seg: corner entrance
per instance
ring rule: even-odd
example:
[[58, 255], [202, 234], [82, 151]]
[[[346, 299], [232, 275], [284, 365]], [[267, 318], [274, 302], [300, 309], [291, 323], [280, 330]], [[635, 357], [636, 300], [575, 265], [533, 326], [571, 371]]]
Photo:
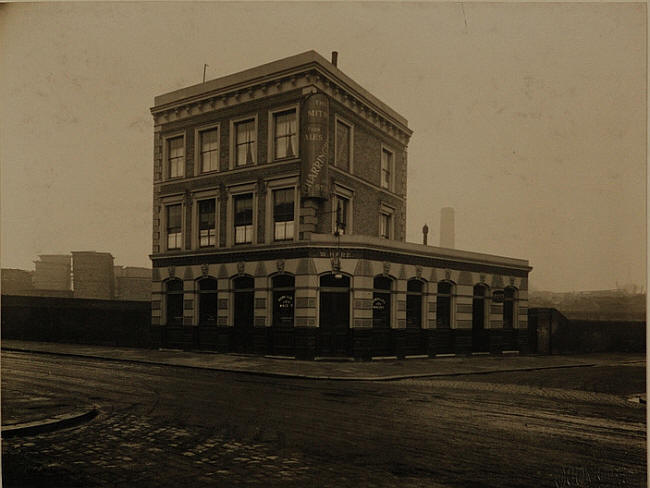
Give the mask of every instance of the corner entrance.
[[322, 356], [339, 355], [350, 355], [350, 330], [349, 326], [350, 318], [350, 278], [343, 275], [326, 274], [320, 277], [320, 301], [319, 322], [318, 355]]

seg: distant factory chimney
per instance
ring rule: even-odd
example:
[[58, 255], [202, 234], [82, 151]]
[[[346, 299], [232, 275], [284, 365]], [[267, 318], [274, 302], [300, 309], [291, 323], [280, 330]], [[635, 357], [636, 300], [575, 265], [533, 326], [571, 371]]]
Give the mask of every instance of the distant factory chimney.
[[429, 229], [427, 224], [425, 222], [425, 224], [422, 229], [423, 237], [423, 245], [427, 246], [427, 237]]
[[449, 248], [455, 248], [455, 215], [453, 207], [445, 207], [441, 209], [440, 232], [440, 247]]
[[332, 51], [331, 56], [331, 62], [335, 67], [337, 66], [338, 58], [338, 52], [336, 51]]

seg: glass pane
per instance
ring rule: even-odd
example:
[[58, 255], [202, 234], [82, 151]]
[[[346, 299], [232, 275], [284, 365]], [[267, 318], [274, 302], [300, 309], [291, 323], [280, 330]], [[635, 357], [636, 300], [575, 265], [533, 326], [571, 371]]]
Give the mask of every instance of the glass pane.
[[292, 275], [288, 275], [279, 275], [272, 278], [272, 286], [275, 288], [294, 287], [295, 279]]
[[373, 286], [377, 289], [390, 290], [392, 285], [392, 281], [389, 277], [379, 276], [374, 278], [374, 282]]
[[273, 193], [274, 203], [274, 221], [278, 222], [285, 221], [290, 221], [294, 220], [294, 192], [292, 188], [290, 189], [275, 190]]
[[199, 282], [199, 286], [200, 290], [217, 290], [217, 280], [211, 278], [207, 278], [205, 279], [201, 279]]
[[179, 204], [177, 205], [173, 205], [167, 206], [167, 226], [168, 232], [173, 232], [176, 230], [180, 230], [182, 221], [181, 216], [181, 205]]
[[167, 281], [166, 286], [166, 288], [167, 292], [176, 291], [183, 291], [183, 281], [179, 279], [174, 279]]
[[236, 226], [240, 226], [252, 224], [252, 219], [253, 215], [252, 210], [252, 195], [245, 195], [236, 197], [235, 196], [234, 202], [235, 212], [234, 221]]
[[233, 288], [238, 290], [247, 289], [253, 289], [254, 287], [254, 280], [253, 278], [244, 276], [245, 277], [240, 277], [233, 279]]
[[451, 283], [445, 282], [439, 282], [438, 285], [438, 294], [451, 294]]
[[414, 280], [409, 280], [407, 284], [407, 291], [421, 293], [423, 289], [423, 284], [421, 281], [413, 279]]
[[448, 296], [438, 296], [437, 306], [436, 310], [437, 326], [443, 328], [449, 328], [451, 320], [451, 298]]
[[475, 286], [474, 287], [474, 293], [473, 293], [475, 297], [484, 297], [486, 293], [486, 287], [482, 285], [477, 285]]

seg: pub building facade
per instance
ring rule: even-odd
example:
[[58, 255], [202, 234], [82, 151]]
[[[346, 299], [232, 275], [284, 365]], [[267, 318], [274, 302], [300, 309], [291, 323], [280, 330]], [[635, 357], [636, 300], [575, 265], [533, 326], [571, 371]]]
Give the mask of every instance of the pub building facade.
[[528, 261], [405, 242], [407, 146], [412, 133], [405, 119], [338, 69], [334, 52], [331, 63], [313, 50], [291, 57], [156, 97], [152, 113], [154, 122], [153, 245], [152, 334], [160, 347], [281, 355], [303, 358], [346, 356], [362, 359], [377, 357], [527, 350], [527, 283], [530, 270]]

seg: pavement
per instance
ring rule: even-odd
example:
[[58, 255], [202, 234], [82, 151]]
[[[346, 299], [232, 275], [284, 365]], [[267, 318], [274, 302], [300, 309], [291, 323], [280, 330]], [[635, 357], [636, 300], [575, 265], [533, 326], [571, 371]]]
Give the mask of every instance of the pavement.
[[[209, 370], [264, 376], [317, 380], [356, 381], [384, 381], [419, 378], [470, 375], [563, 368], [589, 367], [624, 363], [637, 364], [645, 362], [645, 355], [601, 354], [552, 356], [531, 355], [523, 356], [481, 355], [477, 356], [451, 356], [431, 358], [386, 359], [363, 362], [336, 360], [303, 361], [294, 359], [240, 354], [108, 347], [85, 345], [9, 340], [2, 340], [2, 350], [127, 362]], [[33, 396], [3, 388], [2, 395], [2, 436], [24, 435], [62, 428], [89, 420], [97, 414], [95, 405], [79, 405], [43, 396]]]

